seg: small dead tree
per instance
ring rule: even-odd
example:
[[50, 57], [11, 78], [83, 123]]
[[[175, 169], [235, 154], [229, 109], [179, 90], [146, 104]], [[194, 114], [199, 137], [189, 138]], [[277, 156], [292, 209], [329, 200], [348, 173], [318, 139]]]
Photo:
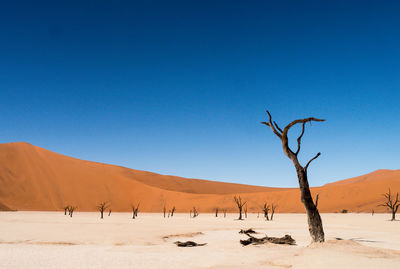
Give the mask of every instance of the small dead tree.
[[270, 208], [268, 204], [267, 206], [267, 202], [266, 204], [265, 202], [262, 209], [264, 213], [264, 217], [266, 221], [269, 221], [269, 214], [268, 216]]
[[135, 219], [137, 216], [140, 203], [138, 203], [136, 207], [135, 205], [131, 204], [132, 213], [133, 215], [132, 214], [132, 219]]
[[244, 209], [245, 214], [245, 218], [247, 218], [247, 203]]
[[[301, 194], [301, 199], [306, 211], [309, 229], [310, 234], [313, 242], [325, 242], [324, 234], [322, 222], [319, 212], [313, 200], [309, 187], [307, 172], [308, 168], [312, 161], [319, 157], [321, 153], [317, 153], [313, 158], [312, 157], [304, 167], [299, 163], [298, 156], [301, 146], [301, 140], [304, 134], [306, 123], [317, 122], [321, 122], [325, 120], [312, 117], [308, 118], [295, 120], [290, 123], [282, 130], [275, 121], [272, 121], [272, 116], [267, 109], [268, 118], [269, 117], [268, 121], [261, 123], [270, 127], [275, 135], [281, 140], [284, 154], [291, 160], [296, 170]], [[297, 150], [293, 151], [289, 146], [288, 133], [291, 128], [298, 124], [302, 124], [302, 130], [297, 139]]]
[[110, 207], [108, 216], [110, 216], [112, 212], [112, 209]]
[[106, 209], [110, 207], [111, 206], [107, 203], [109, 202], [101, 202], [97, 207], [97, 208], [99, 211], [101, 215], [101, 219], [103, 219], [103, 214]]
[[218, 207], [216, 208], [215, 209], [215, 217], [218, 217], [218, 211], [219, 211]]
[[199, 214], [197, 209], [195, 208], [197, 207], [193, 207], [193, 218], [196, 218]]
[[72, 218], [74, 210], [78, 207], [76, 206], [69, 206], [68, 210], [69, 212], [69, 216]]
[[163, 211], [163, 215], [165, 219], [166, 216], [166, 205], [164, 204]]
[[397, 212], [400, 205], [399, 197], [399, 193], [397, 191], [395, 198], [393, 197], [392, 196], [390, 188], [389, 188], [388, 192], [384, 194], [383, 194], [386, 200], [387, 201], [380, 205], [386, 207], [391, 210], [392, 216], [391, 222], [395, 220], [395, 216]]
[[247, 202], [248, 201], [243, 202], [240, 196], [234, 196], [234, 200], [239, 210], [239, 216], [238, 220], [243, 220], [242, 215], [243, 207]]
[[277, 206], [272, 203], [271, 206], [271, 215], [270, 219], [272, 222], [274, 214], [277, 207]]
[[173, 208], [171, 210], [171, 216], [172, 218], [176, 209], [174, 205]]
[[227, 209], [223, 209], [222, 212], [223, 210], [224, 218], [226, 218]]
[[64, 206], [63, 210], [64, 208], [64, 215], [67, 215], [67, 209], [69, 212], [69, 207], [71, 206], [68, 205]]

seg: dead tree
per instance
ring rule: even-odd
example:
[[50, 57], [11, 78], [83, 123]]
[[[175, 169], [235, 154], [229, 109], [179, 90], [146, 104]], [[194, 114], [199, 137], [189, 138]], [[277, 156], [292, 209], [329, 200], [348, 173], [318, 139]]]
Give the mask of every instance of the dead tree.
[[71, 218], [72, 218], [74, 210], [78, 207], [76, 206], [70, 206], [68, 207], [69, 215]]
[[112, 212], [112, 209], [110, 207], [108, 216], [110, 216]]
[[224, 218], [226, 218], [227, 209], [223, 209]]
[[67, 205], [63, 208], [64, 210], [64, 215], [67, 215], [67, 209], [69, 212], [69, 207], [71, 206]]
[[265, 219], [267, 221], [269, 221], [269, 214], [268, 216], [270, 208], [269, 205], [266, 204], [268, 203], [264, 203], [262, 210], [263, 210]]
[[199, 214], [196, 208], [197, 207], [193, 207], [193, 218], [197, 217]]
[[[312, 161], [319, 157], [321, 153], [318, 153], [312, 158], [308, 162], [303, 168], [298, 159], [298, 155], [300, 151], [301, 144], [301, 140], [304, 134], [306, 123], [317, 122], [321, 122], [326, 120], [311, 117], [309, 118], [295, 120], [290, 123], [282, 130], [275, 121], [272, 121], [272, 116], [267, 109], [268, 118], [269, 117], [268, 121], [261, 123], [270, 127], [275, 135], [281, 140], [284, 154], [291, 160], [296, 170], [301, 194], [301, 199], [306, 211], [309, 229], [310, 234], [313, 242], [324, 242], [324, 234], [322, 222], [319, 212], [313, 200], [309, 187], [307, 174], [307, 170]], [[297, 139], [297, 150], [293, 151], [289, 146], [288, 135], [290, 128], [298, 124], [302, 124], [302, 130]]]
[[109, 202], [101, 202], [97, 207], [97, 208], [99, 211], [101, 215], [101, 219], [103, 219], [103, 215], [104, 211], [105, 210], [111, 206], [107, 203]]
[[131, 204], [132, 213], [133, 215], [132, 214], [132, 219], [135, 219], [137, 216], [140, 203], [138, 203], [136, 207], [135, 205]]
[[171, 216], [172, 218], [176, 209], [174, 205], [171, 210]]
[[272, 222], [274, 214], [277, 207], [277, 206], [272, 203], [271, 206], [271, 217], [270, 219]]
[[244, 209], [245, 214], [245, 218], [247, 218], [247, 203]]
[[320, 193], [317, 193], [315, 201], [315, 207], [318, 208], [319, 194]]
[[397, 191], [395, 199], [393, 196], [392, 198], [392, 196], [390, 188], [389, 188], [388, 192], [384, 194], [383, 194], [387, 201], [380, 205], [386, 207], [391, 210], [392, 216], [391, 222], [395, 220], [395, 216], [397, 212], [400, 205], [399, 197], [399, 193]]
[[163, 215], [165, 219], [166, 216], [166, 205], [164, 204], [163, 211]]
[[219, 211], [218, 207], [216, 208], [215, 209], [215, 217], [218, 217], [218, 211]]
[[239, 216], [238, 220], [243, 220], [242, 215], [243, 207], [247, 202], [248, 201], [243, 202], [240, 196], [238, 197], [234, 196], [234, 200], [239, 210]]

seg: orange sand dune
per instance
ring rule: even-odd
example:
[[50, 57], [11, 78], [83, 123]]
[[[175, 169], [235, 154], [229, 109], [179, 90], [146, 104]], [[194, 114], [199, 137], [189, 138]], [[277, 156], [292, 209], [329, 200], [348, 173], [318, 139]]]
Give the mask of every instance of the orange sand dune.
[[[248, 200], [248, 207], [250, 212], [258, 212], [264, 202], [277, 203], [279, 212], [305, 212], [300, 202], [300, 195], [298, 189], [282, 188], [271, 188], [168, 176], [116, 166], [81, 160], [59, 154], [25, 143], [0, 144], [0, 210], [8, 209], [17, 210], [60, 210], [66, 204], [76, 205], [80, 211], [94, 211], [99, 202], [108, 201], [114, 211], [129, 211], [131, 204], [140, 202], [141, 211], [154, 212], [161, 212], [164, 204], [169, 208], [175, 206], [179, 212], [189, 211], [193, 206], [199, 207], [200, 212], [211, 212], [216, 207], [225, 208], [232, 212], [235, 208], [232, 197], [236, 194], [240, 194], [244, 199]], [[312, 189], [313, 193], [320, 193], [319, 208], [321, 212], [333, 212], [345, 209], [356, 212], [369, 212], [373, 209], [377, 212], [385, 212], [384, 208], [376, 206], [382, 201], [382, 195], [390, 186], [393, 191], [400, 191], [400, 170], [379, 170], [370, 174], [317, 187]]]

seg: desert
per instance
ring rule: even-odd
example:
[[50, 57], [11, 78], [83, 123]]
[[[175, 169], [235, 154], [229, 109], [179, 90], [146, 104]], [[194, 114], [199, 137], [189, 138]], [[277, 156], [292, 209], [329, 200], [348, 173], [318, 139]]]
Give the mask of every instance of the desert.
[[225, 1], [159, 1], [31, 1], [2, 1], [0, 8], [0, 269], [78, 268], [197, 269], [209, 268], [385, 269], [400, 268], [400, 75], [400, 1], [319, 1]]
[[[0, 144], [0, 165], [2, 190], [9, 190], [1, 193], [0, 202], [4, 211], [0, 212], [0, 256], [2, 268], [261, 268], [384, 268], [397, 268], [400, 264], [400, 221], [390, 221], [391, 216], [385, 207], [379, 206], [384, 200], [383, 194], [388, 188], [397, 189], [400, 183], [399, 170], [379, 170], [370, 174], [310, 189], [321, 197], [319, 203], [325, 234], [325, 243], [312, 243], [308, 231], [307, 219], [301, 206], [298, 189], [260, 187], [167, 176], [115, 166], [80, 160], [46, 150], [27, 143]], [[239, 240], [247, 238], [245, 234], [238, 234], [241, 229], [251, 229], [256, 231], [255, 237], [260, 238], [264, 236], [279, 237], [289, 234], [296, 241], [296, 245], [285, 245], [267, 244], [242, 246]], [[267, 221], [262, 208], [265, 203], [277, 205], [273, 220]], [[234, 201], [234, 197], [241, 197], [247, 204], [242, 220], [238, 220], [238, 210]], [[193, 241], [206, 246], [182, 248], [175, 245], [176, 241]], [[105, 201], [104, 217], [100, 218], [97, 206]], [[75, 209], [72, 216], [63, 208], [67, 205], [74, 205]], [[133, 218], [131, 205], [139, 206], [137, 215]], [[193, 217], [193, 208], [197, 208], [199, 216]], [[177, 208], [175, 214], [170, 216], [172, 206]]]
[[[0, 249], [1, 268], [322, 268], [398, 268], [400, 264], [400, 241], [399, 222], [391, 222], [389, 214], [377, 214], [351, 213], [345, 214], [323, 213], [322, 217], [326, 234], [326, 242], [311, 244], [307, 228], [306, 214], [285, 214], [277, 213], [273, 221], [266, 221], [253, 212], [243, 221], [237, 221], [237, 214], [229, 213], [225, 218], [220, 214], [218, 218], [211, 214], [200, 214], [195, 218], [190, 218], [188, 213], [179, 213], [172, 218], [163, 218], [162, 213], [139, 213], [137, 218], [133, 219], [130, 213], [114, 213], [101, 219], [98, 212], [76, 212], [74, 217], [65, 216], [63, 212], [23, 212], [0, 212], [0, 219]], [[282, 236], [289, 233], [296, 241], [294, 246], [269, 244], [242, 246], [238, 241], [247, 237], [238, 233], [240, 229], [252, 228], [261, 234], [254, 235], [260, 237], [264, 234], [271, 236]], [[204, 247], [180, 248], [172, 243], [178, 240], [192, 240], [198, 243], [208, 243]]]

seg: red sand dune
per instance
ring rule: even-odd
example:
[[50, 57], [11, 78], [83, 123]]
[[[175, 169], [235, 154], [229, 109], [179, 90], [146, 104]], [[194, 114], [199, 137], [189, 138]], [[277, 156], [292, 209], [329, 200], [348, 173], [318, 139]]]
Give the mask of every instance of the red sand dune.
[[[278, 212], [305, 212], [300, 201], [300, 194], [298, 188], [272, 188], [168, 176], [111, 165], [81, 160], [55, 153], [27, 143], [0, 144], [0, 210], [60, 210], [66, 204], [76, 205], [80, 211], [95, 211], [97, 204], [103, 201], [108, 201], [114, 211], [130, 211], [130, 204], [140, 202], [141, 211], [154, 212], [161, 212], [164, 204], [168, 207], [176, 206], [178, 212], [187, 212], [194, 206], [198, 207], [201, 212], [212, 212], [215, 207], [224, 208], [234, 212], [233, 195], [240, 194], [248, 203], [249, 212], [259, 212], [261, 205], [265, 202], [278, 204]], [[319, 208], [321, 212], [340, 212], [343, 208], [353, 212], [369, 212], [373, 209], [377, 212], [385, 212], [385, 208], [376, 206], [384, 200], [382, 195], [389, 187], [394, 191], [400, 191], [400, 170], [379, 170], [372, 173], [358, 177], [327, 184], [321, 187], [312, 188], [312, 193], [320, 193]]]

